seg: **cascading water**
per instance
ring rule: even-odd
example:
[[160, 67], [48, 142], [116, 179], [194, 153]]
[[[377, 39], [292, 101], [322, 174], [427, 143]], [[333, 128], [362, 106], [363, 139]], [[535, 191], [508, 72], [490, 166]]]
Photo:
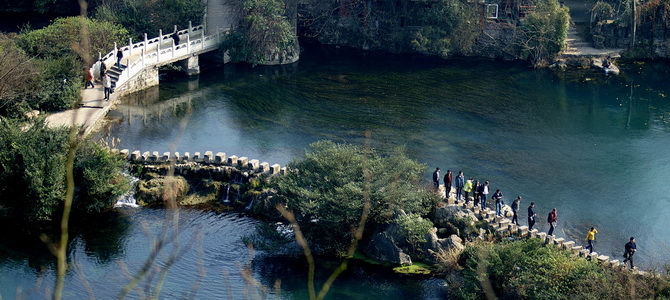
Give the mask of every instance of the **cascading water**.
[[136, 200], [135, 196], [135, 192], [138, 181], [139, 183], [139, 178], [132, 176], [124, 171], [123, 175], [129, 178], [130, 183], [130, 187], [129, 191], [125, 194], [120, 196], [114, 206], [115, 207], [139, 207]]
[[222, 203], [226, 204], [229, 203], [230, 203], [229, 195], [230, 189], [230, 184], [227, 184], [226, 193], [225, 192], [225, 197], [226, 198], [222, 199]]

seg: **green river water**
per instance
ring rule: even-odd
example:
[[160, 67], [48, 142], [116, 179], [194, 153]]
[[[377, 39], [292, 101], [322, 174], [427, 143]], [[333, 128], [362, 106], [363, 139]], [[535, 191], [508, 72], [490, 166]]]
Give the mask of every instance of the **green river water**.
[[[629, 236], [635, 236], [638, 244], [637, 264], [644, 268], [670, 262], [670, 114], [668, 63], [622, 64], [622, 75], [611, 77], [589, 70], [559, 73], [549, 70], [532, 70], [523, 64], [471, 59], [444, 60], [373, 53], [347, 53], [326, 49], [307, 49], [298, 63], [289, 66], [251, 68], [234, 64], [205, 71], [196, 79], [166, 79], [156, 88], [129, 96], [109, 115], [110, 125], [102, 134], [121, 139], [118, 147], [144, 151], [220, 152], [283, 165], [301, 155], [311, 142], [325, 139], [362, 145], [366, 131], [371, 134], [371, 144], [383, 152], [402, 145], [414, 159], [427, 164], [426, 184], [433, 168], [463, 170], [466, 176], [490, 181], [493, 189], [500, 188], [510, 203], [513, 196], [522, 195], [524, 209], [532, 200], [540, 217], [539, 230], [547, 231], [546, 215], [553, 207], [558, 209], [557, 235], [581, 243], [591, 225], [599, 230], [595, 251], [619, 259]], [[240, 236], [253, 230], [254, 219], [232, 213], [185, 211], [178, 217], [184, 225], [182, 244], [200, 233], [203, 251], [189, 251], [169, 272], [162, 296], [168, 299], [187, 293], [205, 270], [196, 297], [201, 299], [244, 298], [251, 289], [239, 270], [251, 261], [251, 277], [269, 287], [281, 278], [282, 292], [270, 292], [270, 298], [305, 298], [304, 262], [249, 253], [239, 241]], [[111, 229], [111, 237], [81, 234], [73, 241], [72, 260], [82, 265], [81, 270], [70, 273], [68, 291], [73, 298], [88, 297], [80, 276], [83, 272], [101, 300], [114, 295], [126, 281], [122, 265], [136, 271], [150, 251], [148, 235], [159, 232], [167, 211], [150, 209], [123, 209]], [[354, 265], [333, 290], [331, 299], [368, 299], [377, 297], [434, 299], [445, 296], [443, 280], [406, 278], [366, 265]], [[44, 253], [32, 253], [8, 239], [0, 247], [0, 268], [1, 296], [11, 299], [19, 285], [26, 291], [42, 278], [46, 281], [34, 295], [41, 295], [53, 281], [54, 266], [45, 262]], [[520, 218], [525, 225], [525, 209]]]

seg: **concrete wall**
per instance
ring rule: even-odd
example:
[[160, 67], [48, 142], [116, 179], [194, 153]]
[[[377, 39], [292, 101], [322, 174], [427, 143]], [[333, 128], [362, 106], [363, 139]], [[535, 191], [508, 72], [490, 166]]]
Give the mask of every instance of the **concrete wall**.
[[145, 68], [128, 81], [121, 87], [114, 91], [117, 93], [117, 97], [119, 97], [135, 92], [143, 90], [150, 87], [155, 86], [159, 84], [159, 73], [157, 67], [152, 66]]

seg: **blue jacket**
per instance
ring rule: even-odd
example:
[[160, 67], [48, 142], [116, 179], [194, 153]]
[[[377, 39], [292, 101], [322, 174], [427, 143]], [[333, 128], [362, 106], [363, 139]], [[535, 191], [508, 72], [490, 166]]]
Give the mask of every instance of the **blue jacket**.
[[456, 179], [456, 185], [455, 183], [456, 188], [462, 188], [464, 185], [464, 176], [457, 176]]

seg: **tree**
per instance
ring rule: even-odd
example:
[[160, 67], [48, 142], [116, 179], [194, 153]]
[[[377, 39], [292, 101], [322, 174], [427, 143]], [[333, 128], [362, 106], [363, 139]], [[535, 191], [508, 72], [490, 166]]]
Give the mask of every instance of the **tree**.
[[409, 159], [403, 150], [397, 150], [388, 156], [383, 156], [373, 150], [358, 146], [321, 141], [312, 144], [304, 159], [288, 164], [291, 171], [287, 175], [276, 177], [273, 185], [277, 192], [277, 201], [292, 211], [299, 226], [314, 250], [328, 252], [343, 253], [353, 240], [352, 229], [358, 227], [364, 208], [365, 199], [369, 200], [370, 210], [365, 228], [367, 232], [374, 230], [377, 226], [393, 222], [398, 211], [402, 210], [409, 214], [426, 215], [440, 198], [423, 184], [426, 166]]
[[521, 25], [521, 29], [524, 34], [522, 42], [523, 47], [522, 51], [526, 52], [532, 63], [536, 66], [546, 64], [548, 60], [553, 59], [563, 48], [569, 26], [570, 17], [567, 7], [561, 7], [559, 3], [555, 0], [542, 0], [538, 2], [536, 10], [527, 16], [523, 21]]
[[38, 86], [38, 76], [40, 69], [36, 62], [16, 47], [14, 41], [5, 35], [0, 35], [0, 111], [7, 115], [7, 111], [14, 110], [21, 98], [27, 93], [35, 90]]
[[293, 27], [286, 16], [285, 4], [283, 0], [243, 0], [242, 5], [243, 20], [239, 29], [227, 37], [223, 44], [223, 49], [228, 52], [233, 61], [242, 61], [250, 63], [253, 65], [264, 64], [271, 60], [272, 55], [284, 52], [292, 52], [292, 49], [297, 47], [297, 38]]
[[[40, 221], [51, 221], [58, 217], [65, 197], [65, 165], [68, 146], [67, 128], [49, 128], [41, 119], [29, 124], [23, 124], [17, 121], [8, 119], [0, 119], [0, 206], [9, 210], [8, 216], [25, 223]], [[98, 212], [112, 208], [116, 198], [128, 190], [127, 180], [119, 174], [121, 165], [120, 159], [97, 145], [93, 145], [91, 141], [85, 141], [77, 156], [74, 173], [78, 175], [77, 185], [79, 189], [78, 197], [75, 206], [79, 211]]]

